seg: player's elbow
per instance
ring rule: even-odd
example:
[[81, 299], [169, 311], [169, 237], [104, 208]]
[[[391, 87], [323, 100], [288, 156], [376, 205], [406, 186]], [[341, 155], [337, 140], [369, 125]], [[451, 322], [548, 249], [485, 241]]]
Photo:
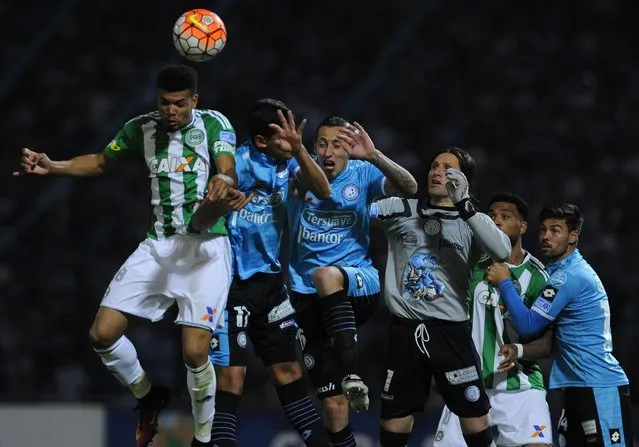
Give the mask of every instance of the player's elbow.
[[328, 185], [321, 185], [318, 189], [317, 187], [317, 191], [313, 191], [314, 195], [319, 199], [321, 200], [325, 200], [330, 198], [332, 193], [330, 184], [326, 184]]
[[534, 324], [527, 323], [521, 324], [518, 331], [519, 335], [525, 338], [535, 338], [541, 333], [544, 328]]
[[109, 167], [109, 158], [103, 153], [95, 154], [92, 169], [90, 169], [89, 176], [94, 176], [101, 175], [105, 173]]
[[418, 191], [418, 185], [415, 179], [413, 177], [412, 179], [406, 190], [407, 194], [410, 196], [414, 196]]
[[531, 330], [530, 328], [526, 327], [519, 329], [519, 335], [525, 338], [532, 338], [536, 335], [537, 335], [539, 331]]
[[510, 241], [506, 238], [503, 238], [500, 244], [494, 248], [491, 258], [495, 261], [500, 262], [505, 262], [509, 257], [512, 249]]

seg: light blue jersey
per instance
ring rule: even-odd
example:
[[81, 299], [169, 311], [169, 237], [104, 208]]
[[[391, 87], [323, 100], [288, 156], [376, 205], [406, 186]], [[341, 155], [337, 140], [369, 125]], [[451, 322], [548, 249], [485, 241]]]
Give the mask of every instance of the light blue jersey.
[[368, 295], [379, 292], [379, 279], [368, 253], [370, 240], [369, 217], [369, 207], [373, 199], [384, 194], [385, 177], [379, 169], [370, 163], [358, 160], [349, 160], [345, 168], [331, 183], [331, 198], [324, 200], [319, 200], [308, 192], [314, 203], [298, 199], [289, 201], [289, 220], [291, 232], [290, 285], [293, 291], [305, 294], [316, 293], [312, 280], [313, 272], [319, 267], [331, 266], [354, 267], [362, 270], [359, 275], [356, 270], [344, 269], [349, 278], [349, 296]]
[[238, 212], [232, 212], [228, 219], [228, 224], [233, 255], [233, 275], [245, 280], [256, 273], [277, 273], [282, 269], [279, 259], [282, 235], [286, 222], [286, 202], [288, 194], [289, 177], [299, 169], [296, 160], [279, 160], [258, 150], [248, 142], [238, 148], [236, 152], [236, 167], [239, 190], [247, 195], [253, 193], [254, 197], [246, 207]]
[[533, 304], [532, 310], [548, 320], [554, 323], [554, 335], [553, 360], [550, 378], [550, 389], [569, 387], [614, 387], [629, 384], [628, 380], [622, 368], [612, 354], [613, 346], [610, 325], [610, 311], [608, 297], [602, 283], [596, 273], [577, 250], [565, 258], [547, 267], [550, 278], [540, 296]]

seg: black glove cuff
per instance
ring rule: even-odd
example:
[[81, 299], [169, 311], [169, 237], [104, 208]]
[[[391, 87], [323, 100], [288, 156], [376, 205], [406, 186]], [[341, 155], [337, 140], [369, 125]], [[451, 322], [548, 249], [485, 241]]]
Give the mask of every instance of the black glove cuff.
[[454, 204], [461, 218], [465, 221], [477, 213], [476, 209], [470, 199], [471, 198], [466, 198]]

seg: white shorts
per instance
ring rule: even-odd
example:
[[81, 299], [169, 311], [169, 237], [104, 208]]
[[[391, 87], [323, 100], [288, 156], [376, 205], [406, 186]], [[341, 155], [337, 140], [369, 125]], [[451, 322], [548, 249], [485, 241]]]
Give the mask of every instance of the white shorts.
[[176, 301], [179, 311], [174, 323], [205, 328], [213, 330], [218, 324], [223, 324], [223, 316], [231, 280], [231, 250], [228, 237], [222, 236], [177, 235], [161, 240], [145, 239], [124, 263], [111, 282], [100, 305], [129, 314], [148, 319], [154, 322], [161, 319], [168, 308]]
[[[545, 391], [531, 389], [522, 391], [496, 391], [488, 390], [491, 407], [489, 415], [491, 425], [497, 427], [498, 433], [494, 443], [498, 446], [519, 446], [531, 444], [552, 444], [552, 436], [551, 419]], [[445, 406], [437, 430], [433, 447], [457, 447], [466, 445], [461, 430], [459, 418]]]

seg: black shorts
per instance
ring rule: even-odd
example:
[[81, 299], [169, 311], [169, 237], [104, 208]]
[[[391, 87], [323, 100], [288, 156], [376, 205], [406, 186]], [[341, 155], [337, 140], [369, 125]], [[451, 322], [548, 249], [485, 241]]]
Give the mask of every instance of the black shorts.
[[479, 417], [487, 414], [490, 406], [482, 378], [480, 361], [471, 337], [470, 322], [453, 322], [434, 319], [423, 321], [393, 317], [390, 327], [389, 344], [386, 371], [382, 392], [381, 420], [400, 418], [422, 411], [430, 393], [431, 378], [434, 378], [445, 403], [454, 414], [464, 418]]
[[[291, 301], [295, 310], [295, 318], [299, 328], [299, 339], [305, 365], [317, 394], [320, 399], [343, 394], [341, 383], [347, 372], [343, 371], [337, 359], [337, 354], [334, 349], [325, 330], [321, 305], [321, 298], [316, 294], [303, 294], [292, 292]], [[379, 294], [350, 297], [355, 315], [357, 327], [361, 326], [372, 317], [376, 310], [379, 299]]]
[[577, 387], [565, 388], [564, 393], [564, 405], [558, 426], [559, 444], [569, 447], [600, 447], [617, 445], [628, 447], [633, 447], [633, 431], [632, 408], [629, 385], [615, 387], [599, 387], [595, 388]]
[[234, 278], [231, 284], [225, 312], [225, 327], [214, 331], [211, 343], [210, 356], [213, 363], [220, 366], [246, 366], [248, 359], [247, 347], [249, 339], [256, 353], [266, 366], [282, 363], [297, 361], [296, 350], [297, 327], [294, 318], [294, 311], [290, 303], [287, 289], [284, 283], [282, 274], [270, 274], [258, 273], [245, 280]]

